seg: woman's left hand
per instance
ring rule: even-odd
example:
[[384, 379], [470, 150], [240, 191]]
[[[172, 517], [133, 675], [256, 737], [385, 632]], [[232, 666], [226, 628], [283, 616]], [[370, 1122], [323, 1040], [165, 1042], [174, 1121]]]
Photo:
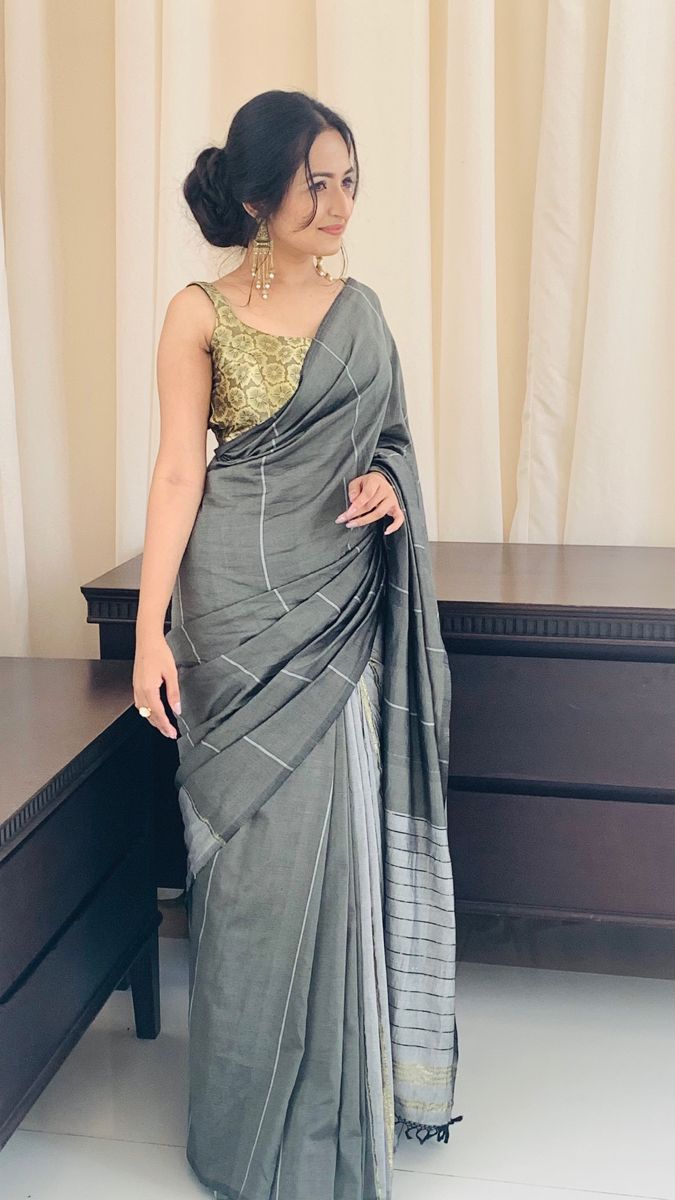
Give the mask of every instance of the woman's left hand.
[[392, 516], [393, 520], [384, 531], [385, 535], [391, 534], [403, 524], [405, 515], [399, 504], [395, 491], [385, 476], [375, 470], [355, 478], [348, 484], [349, 507], [336, 518], [336, 523], [344, 522], [348, 528], [373, 522], [387, 515]]

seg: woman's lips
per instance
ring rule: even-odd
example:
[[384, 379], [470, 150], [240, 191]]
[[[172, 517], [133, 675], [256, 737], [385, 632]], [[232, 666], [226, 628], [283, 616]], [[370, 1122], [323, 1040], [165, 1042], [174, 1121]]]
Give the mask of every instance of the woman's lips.
[[330, 234], [337, 235], [341, 234], [345, 226], [334, 226], [332, 227], [320, 227], [321, 230]]

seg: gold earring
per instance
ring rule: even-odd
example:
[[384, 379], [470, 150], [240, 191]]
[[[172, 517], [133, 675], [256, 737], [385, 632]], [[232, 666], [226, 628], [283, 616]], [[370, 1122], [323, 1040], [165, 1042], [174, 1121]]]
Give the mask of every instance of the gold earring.
[[321, 265], [324, 256], [314, 256], [316, 260], [314, 265], [316, 270], [319, 275], [334, 282], [338, 280], [346, 281], [347, 276], [346, 272], [348, 260], [342, 239], [340, 245], [340, 249], [342, 256], [343, 264], [341, 274], [336, 277], [331, 276]]
[[251, 273], [255, 280], [255, 287], [261, 291], [261, 298], [267, 301], [270, 282], [274, 277], [273, 265], [273, 245], [266, 222], [263, 218], [259, 225], [253, 243], [253, 259]]
[[[271, 282], [274, 278], [273, 241], [269, 233], [267, 223], [263, 218], [259, 225], [253, 243], [253, 256], [251, 273], [255, 280], [255, 287], [261, 291], [261, 299], [267, 300]], [[343, 241], [341, 239], [340, 248], [342, 259], [342, 269], [340, 275], [334, 277], [322, 267], [323, 256], [315, 256], [315, 269], [320, 276], [334, 282], [339, 281], [346, 281], [348, 260]]]

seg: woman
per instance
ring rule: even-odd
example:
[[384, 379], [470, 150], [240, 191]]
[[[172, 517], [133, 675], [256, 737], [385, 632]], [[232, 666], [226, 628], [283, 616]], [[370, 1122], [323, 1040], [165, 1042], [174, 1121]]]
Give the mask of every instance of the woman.
[[[397, 350], [375, 290], [349, 276], [334, 279], [321, 268], [321, 256], [335, 252], [352, 213], [359, 169], [351, 130], [338, 114], [304, 93], [273, 90], [252, 98], [234, 117], [224, 149], [204, 149], [184, 184], [184, 195], [208, 242], [246, 248], [241, 265], [216, 282], [194, 281], [171, 299], [157, 351], [162, 433], [149, 501], [137, 630], [134, 695], [138, 708], [167, 737], [176, 733], [158, 696], [162, 680], [179, 725], [177, 785], [188, 853], [187, 900], [190, 942], [188, 1162], [218, 1200], [390, 1200], [397, 1137], [448, 1139], [459, 1053], [454, 1008], [455, 940], [452, 873], [445, 820], [451, 686], [430, 567], [426, 526]], [[204, 440], [207, 424], [220, 443], [205, 468]], [[164, 639], [162, 621], [171, 594], [171, 630]]]

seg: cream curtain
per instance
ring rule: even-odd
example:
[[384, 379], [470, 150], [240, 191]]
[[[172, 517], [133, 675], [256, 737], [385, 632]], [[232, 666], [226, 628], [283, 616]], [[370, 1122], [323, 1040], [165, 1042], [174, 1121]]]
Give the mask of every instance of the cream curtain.
[[234, 111], [252, 95], [272, 87], [303, 88], [340, 110], [354, 128], [362, 171], [361, 189], [346, 238], [350, 273], [378, 290], [400, 349], [431, 537], [452, 540], [675, 545], [675, 294], [675, 138], [675, 0], [293, 0], [261, 6], [213, 0], [3, 0], [4, 75], [0, 85], [4, 132], [0, 180], [4, 237], [0, 306], [0, 582], [2, 654], [98, 656], [96, 629], [87, 626], [80, 584], [142, 550], [147, 492], [159, 434], [155, 368], [156, 343], [169, 297], [192, 278], [214, 278], [236, 264], [239, 255], [206, 246], [181, 197], [181, 183], [200, 147], [223, 142]]

